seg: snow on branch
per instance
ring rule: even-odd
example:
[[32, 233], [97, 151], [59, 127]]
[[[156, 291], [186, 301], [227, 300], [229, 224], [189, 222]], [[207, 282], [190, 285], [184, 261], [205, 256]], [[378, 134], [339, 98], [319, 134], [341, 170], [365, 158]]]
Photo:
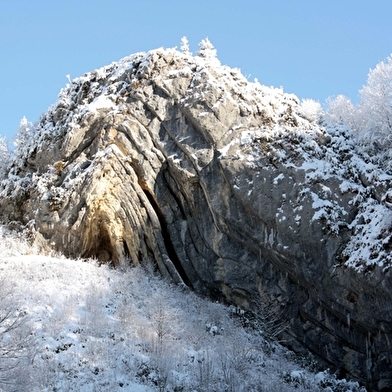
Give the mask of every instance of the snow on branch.
[[186, 54], [187, 55], [191, 55], [189, 44], [189, 42], [186, 36], [183, 36], [181, 39], [181, 49], [182, 53]]
[[217, 52], [216, 50], [208, 38], [204, 38], [199, 44], [199, 50], [197, 54], [199, 56], [205, 58], [211, 59], [216, 58]]

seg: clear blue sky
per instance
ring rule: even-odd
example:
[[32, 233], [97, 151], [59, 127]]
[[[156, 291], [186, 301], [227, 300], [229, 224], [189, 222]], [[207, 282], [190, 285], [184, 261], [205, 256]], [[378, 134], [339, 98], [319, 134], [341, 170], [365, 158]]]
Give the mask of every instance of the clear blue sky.
[[11, 143], [21, 119], [24, 115], [33, 122], [55, 101], [60, 90], [67, 82], [67, 73], [73, 78], [117, 60], [129, 54], [161, 47], [179, 47], [181, 36], [188, 36], [192, 52], [196, 52], [200, 41], [207, 36], [216, 47], [221, 63], [240, 68], [252, 80], [256, 77], [263, 84], [279, 87], [302, 98], [313, 98], [323, 104], [328, 96], [346, 94], [356, 103], [359, 89], [366, 83], [368, 71], [392, 53], [392, 0], [240, 0], [202, 1], [146, 0], [0, 0], [0, 133]]

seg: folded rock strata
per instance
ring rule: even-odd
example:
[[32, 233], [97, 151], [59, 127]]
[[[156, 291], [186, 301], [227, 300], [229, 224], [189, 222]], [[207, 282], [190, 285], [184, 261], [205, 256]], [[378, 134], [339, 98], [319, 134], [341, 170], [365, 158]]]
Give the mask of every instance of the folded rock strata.
[[388, 191], [391, 177], [358, 155], [352, 135], [343, 127], [329, 127], [312, 119], [295, 96], [276, 89], [249, 82], [238, 70], [223, 66], [212, 56], [194, 56], [174, 50], [159, 49], [145, 53], [139, 53], [76, 79], [61, 91], [58, 101], [43, 115], [31, 138], [17, 154], [7, 179], [2, 182], [1, 215], [4, 222], [21, 221], [52, 247], [74, 257], [94, 257], [103, 262], [123, 263], [127, 260], [136, 265], [152, 259], [164, 276], [186, 284], [198, 292], [221, 298], [245, 308], [267, 307], [288, 324], [283, 337], [295, 350], [303, 347], [375, 390], [392, 387], [392, 317], [391, 232], [392, 214]]

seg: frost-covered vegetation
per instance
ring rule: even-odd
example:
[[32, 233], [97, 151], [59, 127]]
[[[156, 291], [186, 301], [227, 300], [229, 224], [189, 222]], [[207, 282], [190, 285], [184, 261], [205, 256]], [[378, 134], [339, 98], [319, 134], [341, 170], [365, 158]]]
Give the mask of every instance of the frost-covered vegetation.
[[0, 180], [4, 178], [6, 175], [10, 158], [8, 147], [5, 138], [1, 137], [0, 137]]
[[374, 161], [380, 164], [389, 171], [392, 171], [391, 160], [392, 154], [391, 150], [392, 144], [392, 54], [386, 60], [381, 62], [373, 69], [369, 71], [367, 82], [359, 92], [360, 100], [358, 104], [354, 105], [349, 98], [342, 95], [329, 99], [325, 115], [325, 119], [332, 124], [339, 124], [348, 126], [352, 129], [359, 143], [359, 150], [365, 152]]
[[237, 309], [203, 299], [187, 290], [164, 281], [153, 273], [153, 268], [134, 268], [112, 269], [106, 266], [100, 266], [93, 261], [71, 260], [58, 256], [38, 255], [23, 238], [0, 228], [0, 275], [7, 284], [0, 287], [0, 391], [184, 391], [364, 391], [357, 383], [337, 379], [326, 370], [318, 369], [314, 360], [299, 358], [268, 337], [272, 332], [261, 328], [262, 320], [256, 320], [250, 323], [247, 315]]
[[[355, 383], [337, 380], [325, 370], [316, 369], [313, 361], [300, 359], [271, 339], [275, 332], [264, 318], [250, 319], [243, 311], [203, 299], [183, 288], [172, 285], [154, 274], [153, 268], [126, 268], [114, 270], [91, 261], [74, 260], [38, 254], [25, 240], [0, 230], [0, 390], [9, 391], [98, 391], [117, 390], [140, 391], [358, 391], [362, 389]], [[186, 108], [194, 102], [209, 100], [209, 91], [222, 89], [222, 96], [212, 107], [218, 118], [221, 103], [229, 101], [239, 110], [242, 123], [234, 126], [243, 131], [240, 138], [230, 138], [234, 128], [228, 129], [219, 151], [221, 157], [238, 146], [238, 159], [254, 166], [263, 154], [276, 164], [304, 171], [306, 180], [299, 196], [310, 198], [315, 214], [310, 219], [323, 221], [329, 234], [337, 237], [342, 229], [352, 234], [342, 252], [345, 265], [365, 272], [376, 265], [389, 270], [392, 265], [390, 250], [392, 193], [383, 187], [391, 181], [390, 148], [391, 132], [392, 56], [369, 73], [368, 85], [361, 91], [361, 103], [354, 105], [342, 95], [332, 100], [324, 113], [320, 104], [312, 100], [299, 100], [295, 95], [247, 81], [240, 71], [219, 64], [215, 49], [207, 39], [202, 41], [197, 55], [192, 57], [187, 39], [183, 38], [180, 52], [174, 49], [138, 53], [71, 81], [60, 93], [59, 98], [36, 125], [22, 119], [11, 158], [4, 139], [0, 139], [0, 197], [9, 198], [15, 204], [27, 196], [29, 188], [35, 180], [40, 195], [58, 200], [65, 197], [66, 187], [52, 187], [53, 180], [62, 169], [63, 161], [48, 162], [48, 172], [40, 177], [24, 171], [40, 150], [49, 153], [54, 141], [72, 137], [101, 110], [112, 114], [123, 110], [130, 88], [137, 97], [144, 79], [148, 79], [157, 53], [169, 53], [186, 67], [173, 70], [168, 77], [191, 76], [192, 82], [179, 104]], [[357, 206], [357, 215], [349, 225], [342, 217], [347, 213], [340, 205], [341, 195], [354, 194], [347, 204]], [[64, 185], [81, 181], [83, 173], [77, 168], [66, 177]], [[326, 184], [338, 177], [341, 193], [333, 194]], [[258, 115], [263, 121], [259, 127], [250, 121]], [[307, 186], [323, 188], [317, 195]], [[285, 219], [283, 212], [277, 211], [277, 219]], [[281, 172], [274, 180], [274, 184], [283, 179]], [[102, 159], [103, 152], [93, 159]]]

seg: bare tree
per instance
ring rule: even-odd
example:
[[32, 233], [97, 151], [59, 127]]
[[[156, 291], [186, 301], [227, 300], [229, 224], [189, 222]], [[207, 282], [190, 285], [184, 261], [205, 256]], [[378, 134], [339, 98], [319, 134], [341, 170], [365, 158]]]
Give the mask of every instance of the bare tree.
[[351, 129], [356, 130], [358, 123], [357, 109], [354, 105], [349, 98], [343, 95], [339, 95], [335, 97], [329, 97], [327, 100], [327, 108], [324, 118], [330, 123], [334, 125], [345, 125], [350, 127]]
[[0, 389], [7, 386], [7, 390], [21, 390], [28, 385], [29, 381], [28, 376], [28, 366], [32, 358], [33, 354], [34, 339], [28, 321], [28, 317], [20, 307], [19, 303], [13, 294], [12, 287], [3, 280], [0, 280]]
[[358, 138], [363, 144], [366, 150], [370, 151], [375, 148], [375, 152], [390, 149], [392, 144], [392, 54], [386, 60], [379, 63], [375, 68], [370, 70], [368, 74], [367, 84], [359, 91], [360, 101], [358, 105], [354, 105], [349, 98], [342, 95], [327, 100], [327, 109], [325, 115], [325, 119], [333, 125], [343, 124], [350, 127]]
[[209, 351], [207, 348], [197, 359], [197, 370], [196, 377], [197, 385], [200, 389], [205, 391], [212, 390], [212, 387], [215, 381], [215, 375], [216, 371], [213, 359], [212, 359]]
[[180, 320], [178, 309], [169, 305], [164, 299], [168, 297], [164, 296], [160, 298], [154, 296], [150, 310], [150, 321], [152, 336], [153, 351], [154, 351], [158, 354], [162, 354], [171, 344], [179, 338], [182, 332], [182, 326]]
[[376, 133], [379, 138], [385, 138], [391, 135], [392, 131], [392, 54], [386, 60], [381, 62], [373, 69], [369, 71], [367, 83], [360, 92], [360, 110], [364, 123], [364, 131], [368, 133]]

